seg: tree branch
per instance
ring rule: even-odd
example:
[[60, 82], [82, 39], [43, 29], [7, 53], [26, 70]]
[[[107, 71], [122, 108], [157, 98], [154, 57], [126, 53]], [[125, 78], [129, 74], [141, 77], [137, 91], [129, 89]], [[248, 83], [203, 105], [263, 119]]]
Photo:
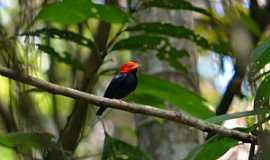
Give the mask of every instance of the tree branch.
[[228, 136], [246, 143], [257, 143], [257, 139], [255, 136], [235, 130], [228, 129], [224, 127], [211, 123], [204, 121], [181, 112], [167, 110], [147, 105], [137, 104], [128, 103], [123, 101], [118, 100], [114, 100], [90, 94], [77, 90], [71, 88], [65, 87], [48, 82], [26, 75], [17, 72], [4, 67], [0, 66], [0, 75], [22, 82], [26, 84], [34, 86], [54, 94], [56, 94], [78, 99], [84, 100], [90, 103], [100, 106], [105, 106], [116, 109], [123, 110], [134, 113], [138, 113], [157, 117], [184, 124], [188, 125], [206, 132], [212, 131], [224, 136]]

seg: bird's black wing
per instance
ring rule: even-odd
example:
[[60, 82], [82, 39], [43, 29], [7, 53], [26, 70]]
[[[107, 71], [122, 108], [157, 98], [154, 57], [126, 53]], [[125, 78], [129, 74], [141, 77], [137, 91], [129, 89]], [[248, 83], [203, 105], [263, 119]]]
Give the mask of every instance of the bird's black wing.
[[[120, 91], [127, 75], [126, 73], [120, 73], [116, 75], [111, 81], [105, 92], [104, 97], [109, 98], [118, 98], [119, 91]], [[96, 113], [97, 116], [101, 116], [104, 111], [105, 111], [107, 107], [105, 106], [101, 106]]]
[[126, 80], [127, 74], [125, 73], [120, 73], [116, 75], [111, 81], [105, 92], [104, 97], [109, 98], [120, 98], [117, 95], [120, 89], [123, 88], [123, 84], [125, 83], [125, 78]]

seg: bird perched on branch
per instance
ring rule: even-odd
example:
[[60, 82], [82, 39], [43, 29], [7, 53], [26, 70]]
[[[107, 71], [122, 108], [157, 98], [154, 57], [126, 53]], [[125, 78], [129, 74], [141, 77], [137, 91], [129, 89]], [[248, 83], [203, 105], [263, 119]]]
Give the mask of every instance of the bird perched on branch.
[[[120, 68], [120, 73], [115, 76], [111, 81], [105, 92], [104, 97], [109, 98], [117, 99], [121, 99], [127, 96], [136, 89], [138, 81], [137, 78], [136, 73], [139, 66], [139, 64], [135, 62], [131, 61], [127, 62], [129, 63], [123, 64]], [[105, 111], [107, 107], [105, 106], [101, 106], [96, 113], [97, 116], [101, 116], [104, 111]]]

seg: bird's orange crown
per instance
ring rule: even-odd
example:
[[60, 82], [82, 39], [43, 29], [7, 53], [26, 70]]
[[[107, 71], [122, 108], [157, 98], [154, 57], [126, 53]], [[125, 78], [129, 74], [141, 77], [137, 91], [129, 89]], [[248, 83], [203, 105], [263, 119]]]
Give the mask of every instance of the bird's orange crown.
[[139, 64], [133, 61], [128, 61], [127, 63], [122, 65], [120, 68], [120, 72], [124, 73], [128, 73], [138, 68], [139, 66]]

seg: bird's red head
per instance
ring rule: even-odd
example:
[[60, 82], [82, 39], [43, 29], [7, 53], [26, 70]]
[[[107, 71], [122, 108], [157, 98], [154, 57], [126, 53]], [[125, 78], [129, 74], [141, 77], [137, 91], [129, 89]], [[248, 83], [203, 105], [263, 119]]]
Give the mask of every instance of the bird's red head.
[[123, 73], [129, 73], [135, 70], [139, 67], [139, 64], [135, 62], [131, 61], [127, 62], [129, 63], [123, 64], [120, 68], [120, 72]]

